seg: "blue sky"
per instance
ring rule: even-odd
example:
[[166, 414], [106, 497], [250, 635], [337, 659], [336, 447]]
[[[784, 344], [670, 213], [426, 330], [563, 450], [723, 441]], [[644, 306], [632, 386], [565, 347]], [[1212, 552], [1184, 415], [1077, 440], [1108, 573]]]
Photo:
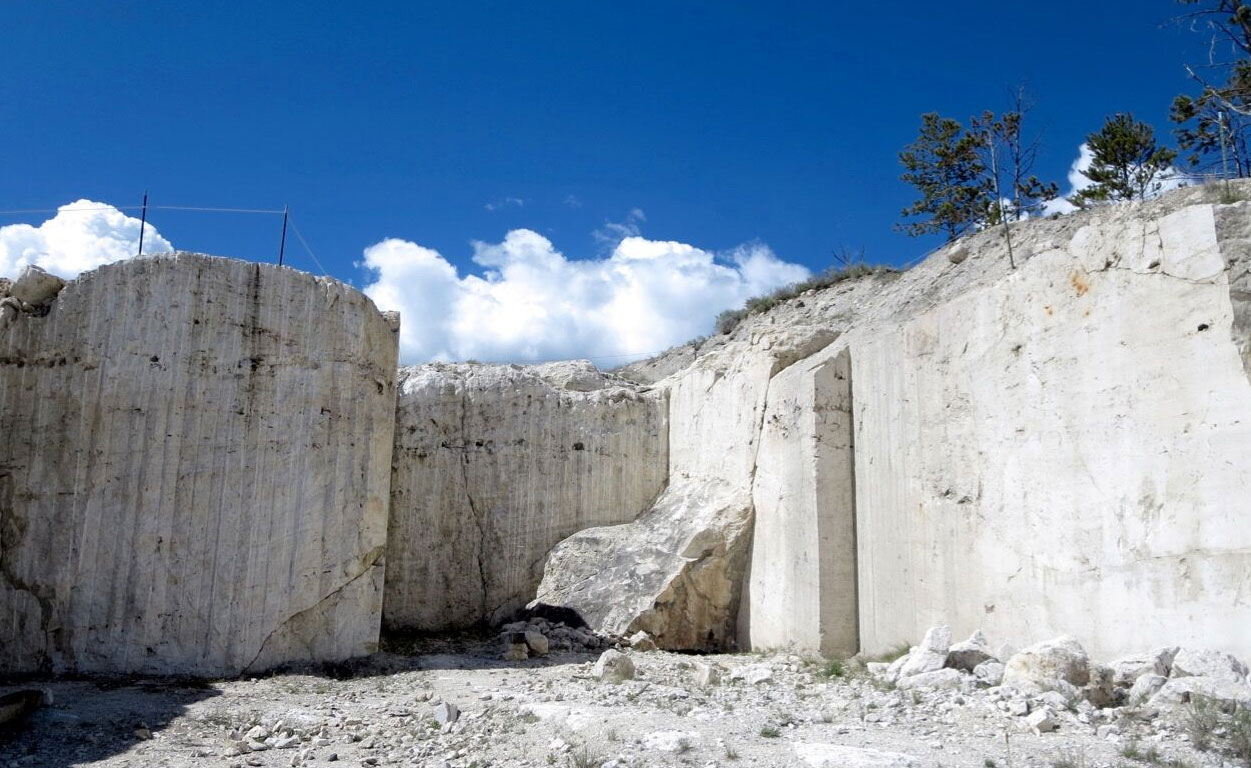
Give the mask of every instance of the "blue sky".
[[[81, 198], [118, 206], [135, 205], [146, 188], [156, 204], [264, 208], [290, 207], [300, 231], [330, 274], [363, 287], [379, 278], [361, 266], [365, 249], [391, 238], [424, 250], [390, 249], [393, 277], [386, 287], [403, 299], [406, 269], [419, 261], [471, 302], [499, 302], [492, 288], [450, 282], [436, 256], [454, 268], [456, 281], [520, 263], [482, 250], [503, 247], [512, 231], [533, 232], [547, 243], [514, 238], [517, 247], [601, 266], [547, 274], [587, 285], [588, 302], [603, 293], [604, 275], [639, 259], [618, 252], [622, 236], [692, 246], [707, 257], [669, 268], [663, 289], [699, 270], [720, 289], [618, 303], [616, 312], [648, 312], [688, 300], [679, 329], [626, 338], [625, 323], [580, 325], [586, 313], [536, 320], [564, 289], [539, 290], [533, 308], [502, 313], [499, 322], [582, 339], [564, 346], [523, 341], [476, 345], [439, 336], [422, 345], [408, 338], [409, 359], [466, 355], [525, 360], [572, 354], [630, 354], [707, 330], [718, 306], [796, 274], [787, 264], [821, 270], [836, 247], [863, 248], [869, 261], [901, 264], [938, 243], [907, 238], [892, 229], [913, 194], [899, 179], [897, 152], [915, 136], [921, 112], [935, 111], [962, 119], [985, 108], [1003, 109], [1012, 85], [1024, 82], [1037, 103], [1030, 117], [1045, 141], [1037, 171], [1062, 183], [1083, 138], [1113, 112], [1130, 111], [1167, 132], [1167, 106], [1176, 93], [1191, 90], [1181, 63], [1201, 56], [1203, 36], [1167, 24], [1180, 7], [1166, 0], [1009, 4], [956, 0], [940, 3], [742, 2], [160, 3], [44, 1], [0, 4], [0, 99], [9, 114], [0, 124], [0, 210], [56, 208]], [[152, 211], [152, 224], [177, 248], [272, 261], [280, 234], [277, 217]], [[777, 263], [757, 260], [754, 278], [732, 254], [767, 247]], [[296, 242], [287, 243], [290, 264], [320, 273]], [[50, 214], [0, 215], [0, 224], [41, 224]], [[405, 304], [406, 317], [436, 326], [439, 320]], [[456, 333], [502, 334], [485, 326]], [[708, 272], [719, 263], [735, 275]]]

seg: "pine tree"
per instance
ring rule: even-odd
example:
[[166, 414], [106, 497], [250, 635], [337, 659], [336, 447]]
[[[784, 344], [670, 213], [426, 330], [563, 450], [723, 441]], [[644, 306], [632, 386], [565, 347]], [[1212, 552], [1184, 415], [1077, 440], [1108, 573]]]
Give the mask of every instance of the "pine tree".
[[[1187, 160], [1192, 167], [1213, 168], [1228, 166], [1230, 174], [1239, 177], [1251, 177], [1251, 34], [1251, 4], [1246, 0], [1177, 0], [1181, 4], [1195, 8], [1177, 20], [1191, 26], [1205, 28], [1212, 35], [1207, 47], [1208, 59], [1200, 69], [1206, 74], [1202, 77], [1193, 66], [1186, 69], [1201, 88], [1197, 97], [1183, 94], [1175, 97], [1169, 117], [1178, 126], [1175, 131], [1179, 147], [1189, 154]], [[1210, 73], [1216, 73], [1215, 82], [1209, 82]]]
[[1089, 134], [1086, 141], [1093, 155], [1091, 166], [1082, 172], [1093, 184], [1070, 198], [1074, 204], [1083, 207], [1092, 203], [1142, 199], [1159, 190], [1177, 154], [1174, 150], [1158, 146], [1151, 126], [1135, 120], [1132, 114], [1118, 114], [1108, 118], [1100, 132]]
[[986, 173], [973, 140], [958, 121], [931, 112], [922, 116], [922, 124], [918, 138], [898, 155], [905, 171], [900, 177], [920, 191], [921, 199], [902, 211], [904, 217], [924, 217], [919, 221], [900, 226], [911, 236], [944, 233], [950, 242], [968, 229], [984, 222], [991, 201], [980, 181]]

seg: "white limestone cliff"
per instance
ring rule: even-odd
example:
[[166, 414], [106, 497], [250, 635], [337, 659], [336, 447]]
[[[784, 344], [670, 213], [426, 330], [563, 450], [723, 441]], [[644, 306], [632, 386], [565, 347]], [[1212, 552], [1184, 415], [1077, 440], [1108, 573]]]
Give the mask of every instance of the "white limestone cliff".
[[0, 334], [0, 672], [140, 673], [222, 675], [258, 670], [293, 661], [331, 661], [368, 653], [376, 649], [381, 606], [394, 404], [397, 323], [379, 313], [368, 299], [345, 285], [287, 269], [187, 254], [119, 262], [84, 274], [61, 291], [45, 314], [18, 314]]
[[[1219, 204], [1215, 189], [1192, 189], [1152, 202], [1108, 207], [1057, 219], [1021, 223], [1013, 230], [1019, 268], [1010, 269], [1000, 230], [963, 241], [958, 264], [940, 252], [905, 273], [876, 275], [804, 294], [718, 337], [622, 371], [670, 392], [671, 481], [746, 487], [755, 521], [738, 631], [740, 646], [802, 648], [831, 653], [880, 650], [918, 638], [929, 625], [948, 624], [960, 635], [982, 628], [1012, 644], [1069, 632], [1099, 656], [1116, 656], [1145, 643], [1183, 644], [1251, 655], [1251, 525], [1251, 473], [1251, 203]], [[753, 359], [752, 339], [816, 327], [837, 338], [755, 378], [730, 375]], [[639, 551], [650, 552], [650, 536], [641, 533]], [[649, 568], [656, 558], [643, 554], [635, 562]]]

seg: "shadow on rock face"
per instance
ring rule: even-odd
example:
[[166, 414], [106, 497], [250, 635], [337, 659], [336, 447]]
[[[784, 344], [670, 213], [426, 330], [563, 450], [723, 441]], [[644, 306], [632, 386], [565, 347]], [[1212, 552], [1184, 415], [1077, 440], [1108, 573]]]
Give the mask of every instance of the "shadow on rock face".
[[[124, 753], [133, 753], [139, 763], [163, 763], [164, 759], [154, 754], [145, 759], [144, 754], [156, 744], [150, 740], [195, 702], [220, 695], [211, 686], [183, 681], [148, 681], [136, 683], [60, 681], [42, 684], [40, 693], [51, 692], [51, 704], [46, 696], [38, 704], [29, 696], [24, 696], [25, 716], [11, 721], [0, 733], [0, 764], [36, 765], [42, 768], [67, 768], [91, 763]], [[0, 699], [12, 693], [22, 696], [29, 692], [0, 688]]]

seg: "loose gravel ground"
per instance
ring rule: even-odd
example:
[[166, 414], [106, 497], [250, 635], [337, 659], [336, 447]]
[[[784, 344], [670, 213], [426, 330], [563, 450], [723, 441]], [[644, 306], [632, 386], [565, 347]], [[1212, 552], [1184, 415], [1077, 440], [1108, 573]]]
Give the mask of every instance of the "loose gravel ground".
[[[492, 638], [406, 640], [360, 663], [339, 668], [206, 683], [164, 680], [56, 681], [0, 686], [0, 694], [22, 687], [46, 688], [54, 699], [0, 745], [0, 766], [165, 766], [169, 768], [268, 766], [424, 766], [443, 768], [502, 766], [632, 767], [651, 766], [937, 766], [1093, 768], [1143, 765], [1202, 766], [1241, 765], [1192, 748], [1186, 712], [1123, 708], [1098, 710], [1085, 703], [1056, 714], [1058, 730], [1039, 734], [1027, 726], [1019, 696], [1000, 688], [960, 691], [897, 690], [862, 673], [789, 654], [695, 656], [630, 650], [637, 677], [617, 685], [599, 681], [592, 672], [599, 651], [564, 651], [522, 662], [505, 662]], [[823, 744], [857, 748], [840, 752]]]

